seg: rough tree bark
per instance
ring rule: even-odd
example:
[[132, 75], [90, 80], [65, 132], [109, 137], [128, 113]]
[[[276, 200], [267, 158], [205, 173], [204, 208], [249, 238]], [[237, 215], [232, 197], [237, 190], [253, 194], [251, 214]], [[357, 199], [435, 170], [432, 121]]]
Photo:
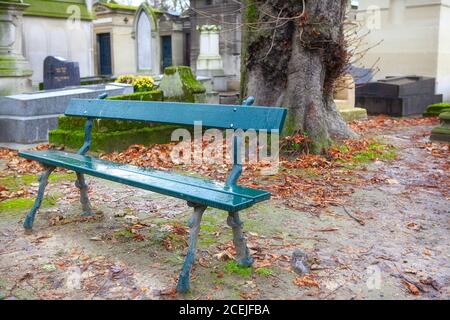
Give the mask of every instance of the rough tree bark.
[[346, 124], [335, 107], [332, 93], [335, 80], [344, 72], [348, 59], [343, 30], [347, 0], [246, 0], [243, 12], [245, 25], [242, 60], [242, 96], [252, 95], [256, 97], [256, 105], [269, 105], [282, 106], [289, 109], [284, 134], [290, 134], [296, 131], [307, 133], [312, 141], [312, 151], [318, 153], [331, 144], [333, 140], [358, 137]]

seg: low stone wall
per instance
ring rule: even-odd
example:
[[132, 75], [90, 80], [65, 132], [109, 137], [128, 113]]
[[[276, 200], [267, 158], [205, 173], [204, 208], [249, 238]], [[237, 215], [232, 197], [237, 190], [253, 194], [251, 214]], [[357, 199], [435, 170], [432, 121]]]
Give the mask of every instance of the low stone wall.
[[[157, 125], [145, 122], [128, 121], [124, 121], [105, 119], [99, 119], [94, 122], [92, 134], [92, 140], [91, 151], [98, 152], [105, 152], [120, 151], [125, 149], [132, 144], [142, 144], [146, 145], [167, 143], [171, 141], [171, 133], [180, 126], [170, 125]], [[81, 117], [68, 117], [62, 116], [58, 118], [58, 128], [49, 132], [49, 142], [59, 146], [63, 145], [67, 148], [76, 150], [82, 146], [84, 141], [84, 128], [86, 119]], [[108, 97], [107, 100], [127, 100], [150, 101], [163, 101], [163, 95], [160, 90]]]

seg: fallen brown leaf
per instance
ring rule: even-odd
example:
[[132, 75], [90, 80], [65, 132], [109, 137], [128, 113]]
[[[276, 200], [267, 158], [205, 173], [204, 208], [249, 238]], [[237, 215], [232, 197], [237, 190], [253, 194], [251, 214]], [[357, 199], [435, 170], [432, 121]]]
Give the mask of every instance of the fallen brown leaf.
[[306, 275], [302, 277], [298, 277], [294, 279], [294, 284], [295, 284], [300, 287], [315, 287], [319, 288], [320, 287], [318, 281], [315, 280], [313, 276], [309, 275]]
[[413, 284], [405, 280], [403, 280], [403, 283], [410, 292], [411, 294], [415, 295], [419, 295], [420, 293], [419, 289]]
[[234, 258], [231, 252], [227, 249], [227, 250], [222, 251], [214, 255], [214, 257], [218, 259], [219, 261], [223, 261], [232, 260]]
[[313, 229], [312, 230], [312, 231], [319, 232], [333, 232], [339, 230], [339, 228], [331, 227], [327, 227], [329, 228]]

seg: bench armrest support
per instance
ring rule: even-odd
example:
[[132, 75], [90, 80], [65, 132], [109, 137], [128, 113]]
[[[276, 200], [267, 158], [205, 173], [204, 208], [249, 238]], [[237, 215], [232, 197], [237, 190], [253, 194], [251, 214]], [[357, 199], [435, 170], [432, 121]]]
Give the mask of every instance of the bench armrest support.
[[[85, 128], [84, 143], [77, 153], [77, 154], [81, 155], [85, 155], [89, 150], [92, 142], [92, 131], [94, 118], [90, 117], [88, 117], [85, 126]], [[105, 93], [98, 96], [97, 99], [101, 99], [102, 100], [106, 98], [107, 96], [108, 95]]]
[[[242, 155], [240, 154], [242, 145], [242, 137], [234, 135], [233, 142], [233, 167], [227, 179], [226, 184], [230, 186], [236, 185], [239, 178], [242, 173], [243, 169], [242, 162]], [[244, 106], [250, 106], [254, 104], [255, 98], [252, 96], [250, 96], [242, 102]]]

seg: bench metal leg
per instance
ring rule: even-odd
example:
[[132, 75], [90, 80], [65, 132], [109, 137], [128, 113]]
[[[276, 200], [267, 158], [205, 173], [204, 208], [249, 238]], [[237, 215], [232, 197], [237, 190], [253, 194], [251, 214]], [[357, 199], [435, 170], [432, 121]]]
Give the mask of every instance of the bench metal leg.
[[75, 183], [76, 187], [80, 189], [80, 201], [82, 205], [82, 208], [83, 212], [82, 216], [91, 216], [93, 215], [92, 206], [89, 199], [88, 194], [88, 187], [85, 180], [84, 174], [76, 172], [77, 177], [77, 181]]
[[230, 212], [227, 221], [228, 225], [232, 228], [233, 232], [233, 242], [235, 246], [236, 252], [236, 260], [238, 264], [243, 267], [250, 267], [253, 263], [253, 259], [250, 255], [249, 250], [246, 243], [246, 240], [243, 234], [243, 224], [240, 219], [239, 212]]
[[34, 204], [32, 208], [26, 217], [23, 225], [25, 229], [30, 230], [32, 229], [35, 217], [37, 211], [40, 207], [44, 196], [45, 189], [48, 183], [48, 181], [49, 175], [57, 168], [50, 166], [43, 166], [47, 169], [40, 175], [39, 180], [39, 185], [38, 194]]
[[187, 255], [184, 262], [182, 270], [179, 277], [177, 288], [177, 292], [182, 293], [189, 291], [190, 287], [189, 279], [190, 277], [190, 271], [194, 262], [195, 258], [196, 248], [197, 244], [197, 240], [200, 229], [200, 224], [203, 214], [207, 207], [199, 205], [189, 205], [194, 207], [194, 212], [189, 222], [190, 231], [189, 240], [189, 246]]

